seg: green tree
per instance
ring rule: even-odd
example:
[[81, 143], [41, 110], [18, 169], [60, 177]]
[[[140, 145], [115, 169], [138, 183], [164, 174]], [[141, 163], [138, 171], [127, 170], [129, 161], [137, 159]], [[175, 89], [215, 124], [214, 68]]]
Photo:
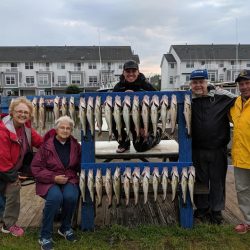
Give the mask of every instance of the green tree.
[[160, 75], [158, 74], [151, 76], [150, 79], [149, 78], [151, 84], [158, 90], [162, 89], [161, 88], [161, 84]]
[[77, 94], [81, 92], [81, 90], [78, 85], [70, 84], [72, 85], [70, 85], [67, 87], [65, 92], [67, 93], [65, 94]]

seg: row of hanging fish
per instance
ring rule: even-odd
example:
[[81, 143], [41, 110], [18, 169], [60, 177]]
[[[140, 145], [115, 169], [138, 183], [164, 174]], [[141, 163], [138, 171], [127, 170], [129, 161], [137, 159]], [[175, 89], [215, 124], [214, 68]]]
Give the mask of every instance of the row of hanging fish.
[[[149, 132], [149, 123], [152, 123], [154, 137], [156, 135], [158, 122], [161, 118], [163, 132], [165, 131], [167, 123], [171, 125], [171, 133], [174, 133], [177, 119], [177, 97], [173, 94], [171, 97], [171, 103], [169, 104], [168, 96], [163, 94], [161, 101], [157, 95], [152, 95], [151, 101], [149, 95], [144, 95], [141, 104], [139, 100], [139, 96], [135, 95], [132, 101], [130, 96], [125, 96], [123, 102], [122, 101], [120, 96], [116, 95], [113, 101], [111, 96], [107, 96], [103, 105], [100, 96], [96, 96], [95, 100], [90, 96], [87, 101], [84, 97], [80, 97], [79, 110], [79, 117], [84, 137], [86, 137], [87, 123], [91, 131], [91, 135], [94, 136], [95, 122], [96, 122], [99, 132], [99, 136], [102, 132], [102, 115], [103, 113], [108, 126], [109, 138], [112, 139], [112, 125], [113, 127], [112, 119], [114, 118], [118, 135], [118, 141], [120, 141], [122, 137], [122, 120], [123, 120], [126, 128], [127, 140], [129, 140], [130, 130], [130, 120], [131, 118], [135, 126], [137, 141], [140, 137], [140, 119], [142, 118], [144, 130], [144, 136], [147, 137]], [[184, 114], [187, 126], [187, 132], [189, 136], [191, 133], [191, 101], [189, 95], [185, 95]]]
[[133, 173], [130, 167], [127, 167], [122, 175], [120, 168], [116, 167], [113, 177], [110, 168], [107, 168], [105, 176], [102, 176], [102, 170], [97, 168], [95, 177], [93, 169], [89, 169], [87, 174], [84, 169], [81, 169], [79, 187], [80, 185], [81, 194], [83, 202], [86, 202], [85, 196], [87, 187], [90, 194], [91, 199], [94, 203], [95, 199], [98, 207], [102, 205], [103, 187], [104, 186], [108, 201], [108, 207], [111, 207], [113, 194], [116, 199], [116, 205], [119, 206], [121, 198], [122, 188], [125, 194], [125, 203], [128, 207], [130, 200], [130, 189], [132, 189], [134, 196], [134, 204], [138, 205], [140, 185], [142, 187], [144, 199], [144, 204], [146, 204], [148, 200], [149, 186], [152, 184], [154, 196], [154, 201], [157, 201], [160, 185], [162, 190], [162, 200], [165, 201], [167, 196], [168, 184], [171, 183], [172, 193], [172, 201], [175, 200], [177, 191], [180, 183], [183, 203], [185, 206], [187, 199], [187, 189], [189, 192], [192, 205], [195, 208], [193, 197], [194, 193], [195, 171], [194, 167], [182, 167], [181, 176], [179, 176], [178, 169], [175, 165], [172, 169], [170, 176], [169, 175], [167, 167], [163, 167], [161, 175], [157, 166], [150, 175], [150, 167], [145, 167], [140, 174], [140, 167], [135, 167]]
[[[66, 97], [59, 98], [61, 97], [56, 96], [52, 102], [53, 102], [53, 115], [54, 121], [58, 119], [61, 116], [69, 115], [74, 121], [76, 124], [76, 118], [75, 101], [73, 96], [70, 97], [69, 101], [68, 103]], [[39, 128], [45, 129], [46, 123], [46, 108], [45, 101], [44, 97], [39, 97], [41, 98], [34, 97], [32, 101], [33, 109], [33, 124], [35, 128], [41, 127]]]

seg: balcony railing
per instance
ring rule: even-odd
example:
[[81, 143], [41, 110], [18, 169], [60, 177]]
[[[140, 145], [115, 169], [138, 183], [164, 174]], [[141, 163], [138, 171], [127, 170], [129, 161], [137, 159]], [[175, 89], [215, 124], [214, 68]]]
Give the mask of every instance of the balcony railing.
[[26, 88], [32, 87], [36, 87], [36, 84], [34, 83], [28, 83], [24, 82], [26, 83], [19, 83], [19, 87], [28, 87]]

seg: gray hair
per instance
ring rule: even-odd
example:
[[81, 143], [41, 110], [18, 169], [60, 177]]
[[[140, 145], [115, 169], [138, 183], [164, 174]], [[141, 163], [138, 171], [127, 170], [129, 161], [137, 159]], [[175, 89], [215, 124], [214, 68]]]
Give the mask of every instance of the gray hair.
[[69, 123], [69, 124], [73, 131], [74, 124], [75, 124], [73, 120], [68, 116], [62, 116], [56, 120], [55, 123], [55, 129], [59, 129], [58, 128], [60, 124], [65, 122]]

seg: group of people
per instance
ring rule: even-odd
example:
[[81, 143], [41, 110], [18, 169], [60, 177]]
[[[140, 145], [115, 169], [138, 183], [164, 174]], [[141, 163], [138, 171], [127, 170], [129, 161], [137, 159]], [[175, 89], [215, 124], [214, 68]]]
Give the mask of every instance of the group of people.
[[[0, 126], [0, 219], [4, 223], [1, 229], [2, 233], [10, 233], [15, 236], [21, 236], [25, 233], [22, 228], [16, 225], [20, 210], [20, 191], [22, 178], [20, 172], [28, 153], [32, 152], [33, 147], [38, 148], [30, 167], [36, 182], [36, 194], [45, 199], [41, 229], [39, 241], [41, 249], [48, 250], [53, 248], [52, 232], [54, 219], [60, 208], [62, 212], [61, 225], [57, 233], [72, 243], [76, 240], [74, 233], [71, 227], [71, 220], [77, 204], [79, 193], [78, 187], [81, 155], [80, 145], [71, 134], [74, 126], [74, 121], [67, 116], [60, 117], [55, 123], [55, 128], [47, 132], [43, 138], [31, 127], [31, 121], [33, 110], [31, 102], [24, 97], [13, 99], [9, 107], [9, 114], [1, 118]], [[234, 128], [232, 151], [236, 188], [239, 206], [245, 218], [245, 222], [235, 227], [237, 233], [246, 233], [250, 228], [250, 111], [250, 71], [246, 70], [242, 71], [236, 79], [241, 95], [237, 97], [222, 89], [217, 89], [208, 84], [208, 74], [206, 70], [196, 70], [191, 73], [190, 82], [192, 93], [192, 153], [193, 163], [196, 169], [197, 181], [204, 183], [209, 189], [209, 194], [195, 196], [195, 204], [197, 208], [193, 216], [204, 221], [209, 218], [212, 223], [221, 224], [223, 219], [221, 212], [225, 207], [225, 183], [227, 168], [227, 145], [230, 139], [230, 130], [229, 121], [233, 122]], [[114, 88], [113, 92], [140, 91], [156, 91], [139, 70], [138, 64], [131, 59], [124, 64], [123, 71], [119, 81]], [[132, 132], [133, 144], [136, 150], [142, 152], [154, 147], [161, 139], [161, 129], [159, 128], [155, 139], [152, 132], [145, 141], [142, 128], [140, 141], [136, 140], [136, 134]], [[123, 124], [122, 140], [118, 141], [119, 145], [117, 152], [122, 153], [130, 149], [130, 140], [126, 139], [125, 125]], [[117, 130], [113, 128], [114, 136], [118, 138]]]

